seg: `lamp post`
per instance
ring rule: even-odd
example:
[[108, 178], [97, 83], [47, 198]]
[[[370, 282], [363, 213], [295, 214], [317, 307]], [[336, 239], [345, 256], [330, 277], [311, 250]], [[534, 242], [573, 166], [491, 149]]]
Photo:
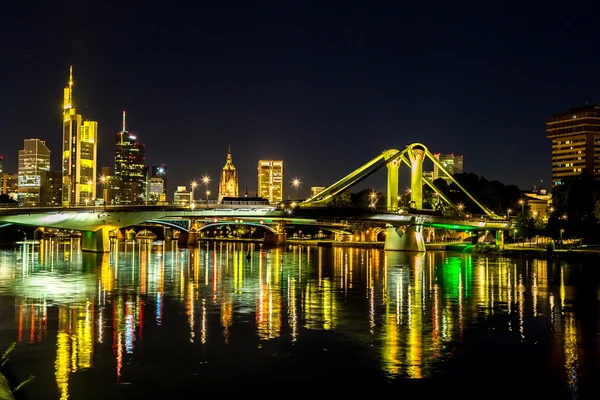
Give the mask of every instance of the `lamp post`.
[[523, 214], [524, 212], [524, 207], [525, 201], [522, 199], [521, 198], [518, 202], [519, 205], [521, 205], [522, 211]]
[[94, 206], [94, 199], [92, 197], [92, 185], [95, 183], [91, 180], [89, 180], [88, 183], [88, 200], [92, 202], [92, 206]]
[[192, 181], [191, 184], [191, 199], [190, 204], [193, 204], [194, 202], [194, 190], [197, 186], [197, 182], [196, 181]]
[[371, 192], [370, 195], [369, 194], [371, 200], [370, 205], [371, 208], [375, 209], [376, 205], [377, 193], [375, 192]]
[[563, 234], [565, 230], [561, 228], [560, 231], [560, 246], [562, 250], [563, 247]]
[[294, 178], [292, 181], [292, 187], [293, 185], [296, 189], [296, 200], [298, 200], [298, 192], [300, 184], [301, 183], [299, 179], [298, 178]]
[[107, 180], [105, 176], [101, 176], [100, 180], [102, 185], [102, 196], [104, 208], [106, 211], [106, 180]]
[[509, 207], [507, 210], [507, 220], [511, 221], [510, 220], [510, 214], [512, 211]]
[[207, 209], [208, 207], [208, 197], [210, 193], [209, 189], [210, 177], [206, 175], [202, 178], [202, 182], [205, 186], [206, 194], [206, 199]]

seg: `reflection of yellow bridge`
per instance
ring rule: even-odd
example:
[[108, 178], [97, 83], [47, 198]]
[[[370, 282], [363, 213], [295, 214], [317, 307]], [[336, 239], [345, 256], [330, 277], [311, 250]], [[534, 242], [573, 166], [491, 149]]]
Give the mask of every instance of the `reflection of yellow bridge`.
[[[262, 205], [216, 205], [212, 208], [190, 208], [155, 206], [110, 206], [102, 208], [0, 208], [0, 222], [29, 226], [53, 228], [83, 231], [82, 249], [92, 251], [109, 251], [109, 231], [132, 226], [147, 222], [160, 224], [187, 232], [192, 230], [192, 221], [205, 221], [207, 226], [213, 218], [221, 224], [231, 224], [241, 220], [251, 223], [259, 223], [275, 234], [277, 230], [267, 226], [291, 224], [329, 226], [334, 229], [342, 229], [352, 221], [379, 223], [387, 226], [386, 249], [393, 250], [426, 251], [421, 232], [423, 226], [439, 227], [464, 230], [496, 230], [498, 241], [503, 242], [503, 231], [507, 229], [507, 223], [480, 203], [461, 186], [434, 157], [425, 146], [419, 143], [414, 143], [401, 150], [387, 150], [318, 194], [300, 203], [299, 209], [294, 210]], [[440, 198], [452, 207], [457, 208], [429, 179], [423, 177], [422, 164], [425, 158], [431, 159], [441, 172], [457, 185], [486, 215], [480, 219], [431, 215], [422, 211], [422, 188], [424, 183], [434, 190]], [[337, 195], [349, 189], [384, 166], [388, 169], [387, 211], [379, 213], [374, 210], [358, 210], [358, 214], [346, 217], [340, 216], [341, 209], [323, 207]], [[403, 163], [411, 167], [411, 202], [414, 213], [403, 213], [398, 208], [398, 183], [399, 167]]]

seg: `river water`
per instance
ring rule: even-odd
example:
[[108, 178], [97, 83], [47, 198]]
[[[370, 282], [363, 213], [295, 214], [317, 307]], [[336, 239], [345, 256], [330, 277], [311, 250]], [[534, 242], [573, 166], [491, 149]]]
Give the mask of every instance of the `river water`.
[[81, 253], [77, 242], [60, 243], [52, 240], [0, 249], [0, 352], [17, 342], [3, 370], [14, 386], [32, 374], [36, 377], [17, 392], [17, 399], [73, 399], [265, 396], [329, 396], [336, 395], [373, 396], [381, 394], [477, 398], [494, 397], [600, 398], [600, 268], [597, 263], [516, 259], [437, 252], [422, 254], [383, 251], [378, 249], [293, 246], [268, 249], [253, 244], [231, 243], [202, 244], [197, 250], [159, 243], [119, 243], [109, 255]]

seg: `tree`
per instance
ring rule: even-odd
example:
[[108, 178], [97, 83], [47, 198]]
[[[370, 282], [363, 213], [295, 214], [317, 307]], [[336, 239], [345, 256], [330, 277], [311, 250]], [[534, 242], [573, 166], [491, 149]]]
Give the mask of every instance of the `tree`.
[[347, 190], [334, 196], [332, 200], [327, 204], [328, 207], [341, 208], [346, 208], [353, 207], [352, 197], [351, 194], [350, 189]]

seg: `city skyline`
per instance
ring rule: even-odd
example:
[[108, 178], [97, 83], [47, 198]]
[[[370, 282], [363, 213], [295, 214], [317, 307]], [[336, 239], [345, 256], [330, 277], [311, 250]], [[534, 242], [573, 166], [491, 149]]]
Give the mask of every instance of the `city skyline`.
[[[143, 6], [123, 4], [116, 13], [111, 5], [41, 5], [35, 13], [29, 13], [31, 24], [20, 24], [25, 5], [10, 4], [2, 16], [7, 33], [4, 47], [13, 61], [0, 67], [7, 78], [0, 100], [4, 113], [0, 119], [0, 130], [6, 138], [0, 151], [7, 171], [15, 168], [18, 148], [24, 138], [34, 137], [46, 141], [52, 151], [52, 167], [57, 170], [60, 147], [60, 91], [68, 65], [76, 66], [78, 111], [99, 123], [98, 168], [112, 165], [113, 136], [119, 129], [122, 109], [131, 114], [131, 130], [145, 138], [148, 164], [169, 164], [173, 187], [207, 175], [217, 179], [228, 143], [236, 155], [240, 184], [252, 191], [256, 159], [285, 159], [288, 176], [302, 179], [301, 193], [307, 195], [310, 186], [327, 186], [386, 149], [420, 140], [434, 152], [463, 154], [467, 163], [466, 171], [527, 190], [542, 181], [550, 185], [550, 143], [545, 136], [545, 122], [555, 113], [599, 100], [600, 83], [593, 77], [600, 61], [587, 50], [592, 43], [594, 3], [586, 13], [526, 3], [513, 7], [412, 4], [404, 7], [349, 6], [340, 8], [325, 4], [314, 10], [310, 5], [262, 8], [240, 3], [233, 7], [215, 4], [205, 7], [165, 8], [151, 1]], [[384, 188], [385, 177], [377, 173], [367, 184], [377, 189]], [[571, 62], [572, 52], [585, 55], [579, 63]], [[27, 62], [33, 54], [44, 62]], [[285, 183], [285, 191], [293, 191], [290, 181]], [[83, 24], [85, 14], [96, 17]], [[203, 24], [192, 23], [201, 14]], [[120, 29], [100, 29], [117, 25]]]

